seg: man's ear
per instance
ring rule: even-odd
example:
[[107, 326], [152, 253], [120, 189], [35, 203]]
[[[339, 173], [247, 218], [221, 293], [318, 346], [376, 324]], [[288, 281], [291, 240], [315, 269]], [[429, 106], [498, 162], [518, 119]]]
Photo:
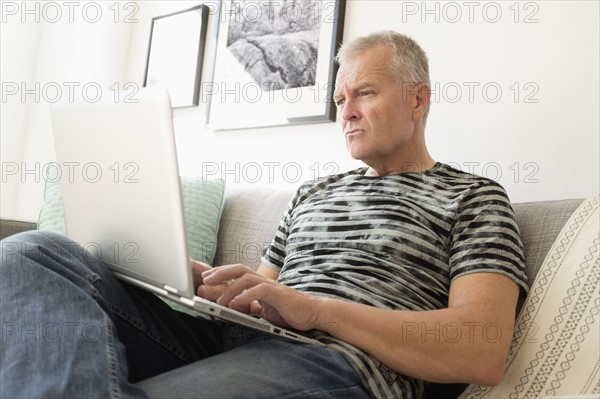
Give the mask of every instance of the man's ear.
[[428, 108], [431, 96], [431, 91], [430, 86], [426, 83], [420, 83], [415, 86], [414, 91], [414, 97], [416, 100], [416, 105], [413, 112], [413, 120], [424, 119], [426, 112]]

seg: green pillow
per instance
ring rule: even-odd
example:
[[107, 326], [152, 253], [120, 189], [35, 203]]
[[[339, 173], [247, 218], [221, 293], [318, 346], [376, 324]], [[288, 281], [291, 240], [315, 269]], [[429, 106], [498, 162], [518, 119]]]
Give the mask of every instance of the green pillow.
[[41, 208], [38, 218], [38, 229], [64, 234], [66, 231], [61, 193], [60, 182], [56, 181], [46, 180], [44, 195], [44, 202]]
[[[222, 180], [206, 180], [201, 177], [193, 178], [183, 177], [181, 181], [182, 192], [184, 207], [184, 214], [189, 251], [192, 258], [211, 265], [216, 251], [217, 236], [221, 214], [224, 203], [224, 191], [225, 185]], [[62, 234], [66, 232], [60, 185], [60, 181], [47, 180], [45, 185], [44, 200], [38, 219], [38, 229], [57, 232]]]
[[217, 237], [221, 215], [224, 204], [224, 198], [225, 184], [223, 180], [206, 180], [201, 177], [196, 178], [181, 178], [181, 185], [184, 208], [184, 215], [189, 252], [192, 258], [212, 265], [216, 251]]

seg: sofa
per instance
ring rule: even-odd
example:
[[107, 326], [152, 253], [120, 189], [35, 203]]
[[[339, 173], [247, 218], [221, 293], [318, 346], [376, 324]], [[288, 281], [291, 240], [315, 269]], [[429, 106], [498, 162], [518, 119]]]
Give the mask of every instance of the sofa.
[[[262, 249], [271, 240], [292, 193], [291, 189], [273, 189], [253, 187], [228, 187], [225, 192], [224, 206], [221, 214], [214, 265], [242, 263], [255, 267], [259, 264]], [[589, 371], [572, 367], [565, 369], [565, 360], [556, 361], [548, 366], [540, 356], [557, 349], [555, 345], [540, 349], [530, 349], [530, 365], [524, 368], [523, 376], [512, 376], [515, 386], [520, 385], [508, 397], [578, 397], [583, 394], [598, 398], [600, 393], [598, 360]], [[583, 199], [567, 199], [569, 200], [513, 203], [525, 248], [526, 266], [530, 286], [535, 281], [538, 272], [561, 230], [584, 201]], [[588, 332], [573, 342], [569, 341], [571, 348], [580, 340], [587, 340], [588, 346], [585, 351], [598, 358], [598, 335], [592, 336], [597, 332], [598, 316], [598, 288], [596, 284], [591, 303], [595, 309], [587, 317]], [[465, 390], [466, 385], [456, 384], [429, 384], [424, 397], [431, 398], [456, 398]], [[0, 223], [0, 239], [22, 231], [37, 228], [35, 223], [4, 219]], [[552, 345], [545, 337], [564, 333], [564, 329], [578, 329], [576, 322], [562, 327], [560, 331], [535, 330], [534, 340], [543, 345]], [[469, 387], [462, 397], [476, 398], [482, 397], [504, 397], [488, 393], [486, 388]], [[558, 373], [556, 378], [547, 377], [545, 385], [538, 378], [534, 381], [526, 381], [541, 373], [534, 370], [537, 366], [546, 368], [544, 373]], [[592, 274], [597, 274], [598, 260], [596, 252], [592, 267]], [[545, 289], [543, 284], [535, 292], [536, 298], [544, 295]], [[565, 298], [575, 295], [566, 288]], [[172, 391], [173, 397], [178, 397], [175, 385]]]

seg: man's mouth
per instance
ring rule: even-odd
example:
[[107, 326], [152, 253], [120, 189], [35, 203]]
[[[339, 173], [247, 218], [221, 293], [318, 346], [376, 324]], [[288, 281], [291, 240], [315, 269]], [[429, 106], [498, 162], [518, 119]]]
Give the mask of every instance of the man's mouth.
[[351, 136], [358, 133], [364, 132], [364, 130], [362, 129], [356, 128], [352, 128], [354, 129], [347, 130], [345, 133], [345, 135], [346, 137]]

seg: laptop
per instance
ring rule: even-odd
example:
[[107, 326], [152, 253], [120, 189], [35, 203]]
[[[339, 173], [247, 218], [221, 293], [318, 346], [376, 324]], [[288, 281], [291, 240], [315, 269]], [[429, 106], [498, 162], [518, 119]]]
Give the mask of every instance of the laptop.
[[303, 343], [323, 345], [317, 341], [301, 334], [204, 299], [194, 295], [193, 281], [187, 246], [182, 198], [170, 98], [165, 88], [141, 88], [135, 95], [109, 96], [97, 102], [55, 103], [50, 110], [62, 194], [67, 236], [101, 258], [111, 269], [117, 278], [193, 309], [202, 314]]

